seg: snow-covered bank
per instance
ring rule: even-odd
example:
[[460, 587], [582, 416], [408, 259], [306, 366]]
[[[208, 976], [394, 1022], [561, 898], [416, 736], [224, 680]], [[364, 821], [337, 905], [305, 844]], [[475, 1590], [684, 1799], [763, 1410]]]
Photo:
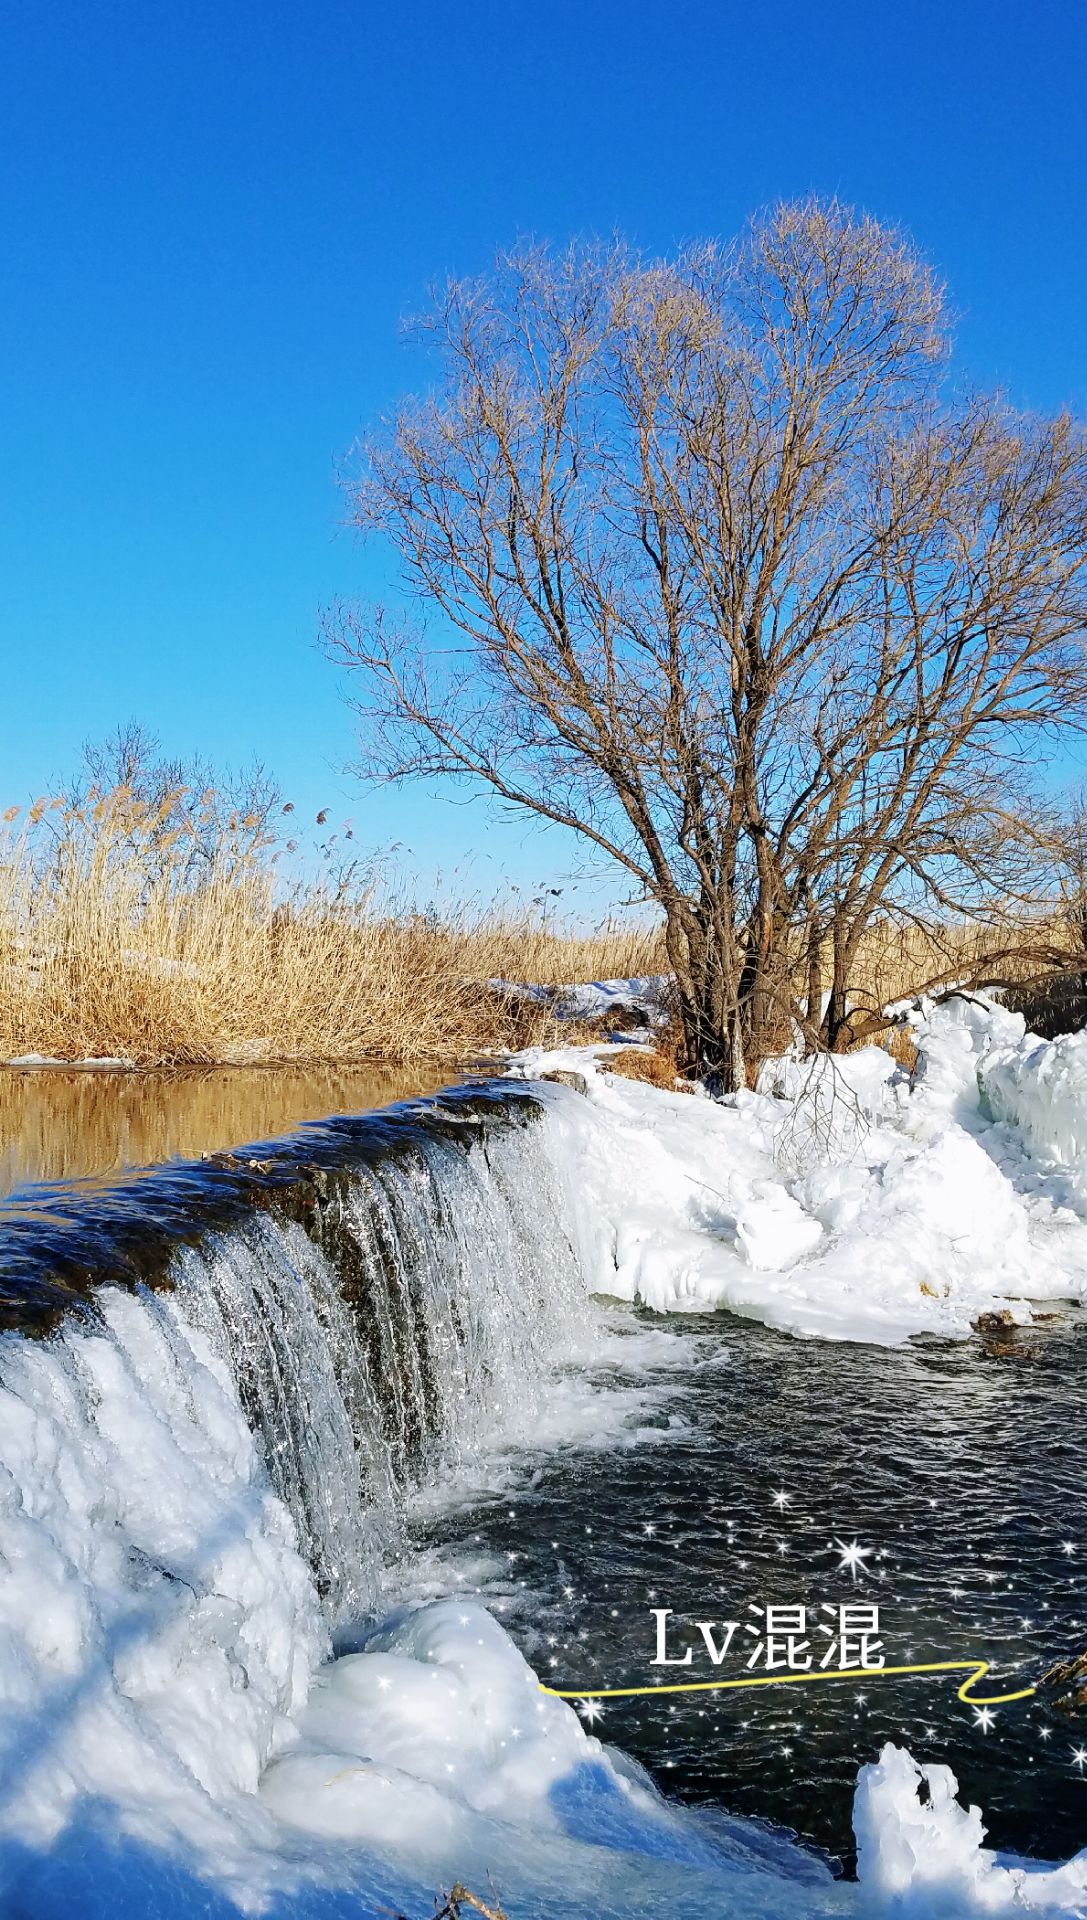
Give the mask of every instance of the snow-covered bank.
[[637, 1012], [648, 1025], [660, 1024], [669, 986], [668, 976], [640, 976], [551, 986], [493, 978], [487, 983], [492, 990], [507, 997], [529, 1001], [546, 1007], [559, 1019], [603, 1021], [620, 1012]]
[[596, 1290], [667, 1312], [729, 1307], [796, 1333], [891, 1343], [921, 1332], [964, 1335], [981, 1312], [1004, 1310], [1026, 1320], [1032, 1301], [1087, 1298], [1087, 1150], [1087, 1035], [1047, 1043], [1025, 1034], [1023, 1020], [986, 1001], [959, 997], [915, 1015], [920, 1060], [912, 1078], [874, 1046], [835, 1060], [782, 1059], [763, 1073], [759, 1090], [720, 1103], [665, 1092], [607, 1074], [608, 1049], [530, 1050], [513, 1069], [530, 1078], [572, 1068], [587, 1079], [588, 1100], [554, 1099], [554, 1121], [578, 1175], [588, 1263]]

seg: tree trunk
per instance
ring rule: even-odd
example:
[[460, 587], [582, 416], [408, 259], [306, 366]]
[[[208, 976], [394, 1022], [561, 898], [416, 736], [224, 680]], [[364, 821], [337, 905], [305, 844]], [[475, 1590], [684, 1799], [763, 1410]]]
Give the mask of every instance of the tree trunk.
[[813, 915], [809, 922], [807, 945], [807, 977], [806, 1014], [809, 1030], [814, 1031], [820, 1027], [822, 1020], [822, 927]]
[[685, 1068], [703, 1078], [711, 1090], [726, 1093], [740, 1090], [747, 1085], [744, 1038], [738, 983], [731, 980], [727, 954], [723, 952], [718, 912], [715, 907], [708, 913], [691, 911], [666, 917], [666, 944], [676, 983], [677, 1012], [683, 1036]]
[[851, 1038], [848, 999], [849, 978], [853, 955], [852, 943], [847, 936], [847, 929], [837, 920], [832, 927], [832, 976], [827, 1004], [821, 1025], [820, 1037], [829, 1051], [844, 1051]]

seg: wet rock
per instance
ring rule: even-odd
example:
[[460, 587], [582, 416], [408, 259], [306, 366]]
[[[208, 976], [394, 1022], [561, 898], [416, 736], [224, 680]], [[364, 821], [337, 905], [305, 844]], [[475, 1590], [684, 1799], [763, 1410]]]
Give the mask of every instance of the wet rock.
[[[1065, 1661], [1056, 1663], [1041, 1676], [1037, 1684], [1039, 1690], [1069, 1686], [1073, 1681], [1087, 1682], [1087, 1651]], [[1071, 1718], [1087, 1718], [1087, 1684], [1081, 1684], [1054, 1700], [1053, 1708]]]
[[277, 1161], [270, 1158], [261, 1159], [222, 1150], [211, 1152], [206, 1152], [201, 1155], [202, 1163], [234, 1172], [265, 1175], [273, 1173], [277, 1167]]
[[1038, 1683], [1039, 1687], [1050, 1685], [1063, 1686], [1078, 1678], [1087, 1679], [1087, 1650], [1065, 1661], [1056, 1663], [1041, 1675]]
[[988, 1338], [983, 1341], [983, 1351], [985, 1359], [1010, 1360], [1018, 1364], [1035, 1364], [1040, 1357], [1037, 1352], [1008, 1340], [997, 1340]]
[[996, 1311], [982, 1312], [972, 1324], [975, 1331], [982, 1333], [996, 1332], [1009, 1328], [1014, 1328], [1017, 1324], [1015, 1317], [1008, 1309]]
[[584, 1097], [588, 1097], [588, 1084], [585, 1076], [578, 1071], [566, 1069], [555, 1069], [544, 1073], [540, 1076], [542, 1080], [567, 1086]]

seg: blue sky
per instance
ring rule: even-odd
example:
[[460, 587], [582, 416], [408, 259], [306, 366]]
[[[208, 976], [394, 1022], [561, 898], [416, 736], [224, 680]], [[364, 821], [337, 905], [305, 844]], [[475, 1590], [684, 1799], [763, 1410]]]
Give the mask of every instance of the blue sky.
[[699, 234], [729, 234], [763, 202], [812, 190], [836, 194], [907, 226], [950, 283], [959, 313], [958, 364], [1030, 405], [1087, 412], [1087, 135], [1087, 9], [1073, 0], [806, 1], [466, 0], [466, 5], [299, 0], [94, 0], [0, 8], [0, 187], [5, 293], [0, 305], [0, 801], [20, 801], [72, 766], [80, 741], [132, 716], [157, 729], [170, 749], [241, 761], [257, 753], [277, 771], [303, 815], [329, 804], [369, 847], [400, 843], [425, 892], [439, 869], [448, 888], [490, 894], [504, 874], [528, 888], [562, 881], [571, 860], [564, 844], [428, 793], [362, 793], [342, 774], [353, 736], [334, 672], [315, 649], [320, 604], [379, 586], [379, 564], [342, 531], [334, 467], [360, 426], [394, 398], [410, 376], [397, 325], [436, 277], [484, 268], [496, 246], [526, 232], [553, 238], [619, 229], [653, 250]]

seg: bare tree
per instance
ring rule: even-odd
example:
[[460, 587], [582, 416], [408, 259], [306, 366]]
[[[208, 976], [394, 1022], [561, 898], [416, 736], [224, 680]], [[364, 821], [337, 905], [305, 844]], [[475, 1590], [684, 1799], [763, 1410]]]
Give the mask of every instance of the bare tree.
[[279, 783], [264, 765], [255, 759], [240, 769], [217, 770], [198, 754], [185, 757], [165, 755], [159, 736], [134, 719], [118, 725], [101, 740], [87, 740], [82, 747], [79, 767], [64, 789], [64, 797], [73, 808], [85, 809], [107, 795], [125, 795], [132, 811], [134, 828], [146, 846], [157, 841], [172, 849], [172, 863], [178, 868], [179, 828], [188, 856], [188, 869], [195, 874], [225, 855], [241, 860], [273, 843], [273, 818], [284, 801]]
[[338, 607], [326, 626], [332, 652], [360, 672], [365, 772], [387, 778], [467, 776], [509, 804], [566, 827], [624, 869], [639, 896], [659, 904], [690, 1062], [735, 1089], [779, 1029], [798, 1018], [833, 1046], [846, 1038], [850, 972], [873, 915], [950, 910], [986, 890], [1023, 885], [1031, 851], [1021, 802], [1044, 739], [1080, 722], [1087, 706], [1084, 439], [1068, 420], [1022, 419], [997, 400], [946, 393], [947, 317], [934, 275], [903, 237], [832, 202], [776, 207], [729, 249], [700, 245], [667, 262], [644, 262], [619, 245], [558, 254], [527, 245], [501, 258], [490, 280], [449, 285], [421, 324], [439, 350], [439, 390], [404, 406], [364, 442], [349, 492], [354, 523], [386, 540], [399, 562], [403, 609]]

